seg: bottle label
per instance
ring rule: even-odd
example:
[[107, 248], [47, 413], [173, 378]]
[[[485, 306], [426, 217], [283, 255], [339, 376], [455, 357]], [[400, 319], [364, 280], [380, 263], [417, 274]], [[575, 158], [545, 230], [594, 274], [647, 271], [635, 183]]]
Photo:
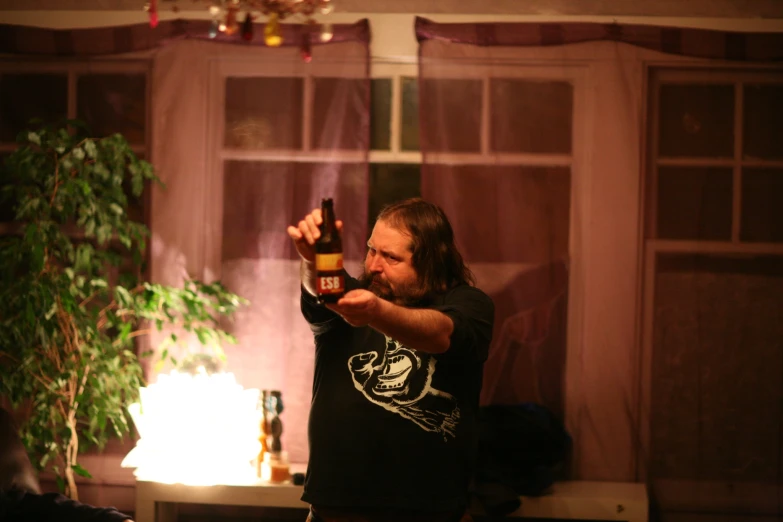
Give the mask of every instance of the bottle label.
[[344, 292], [344, 278], [342, 274], [331, 274], [329, 275], [317, 276], [317, 294], [338, 294]]
[[343, 253], [333, 253], [331, 254], [316, 254], [315, 258], [316, 270], [319, 271], [338, 271], [343, 269]]

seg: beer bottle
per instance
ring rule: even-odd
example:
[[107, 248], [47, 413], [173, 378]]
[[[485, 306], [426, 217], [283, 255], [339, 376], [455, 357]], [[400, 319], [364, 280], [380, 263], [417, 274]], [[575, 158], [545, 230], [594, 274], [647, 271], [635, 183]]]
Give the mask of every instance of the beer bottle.
[[320, 236], [315, 244], [316, 286], [316, 296], [319, 303], [336, 303], [344, 294], [343, 254], [341, 237], [336, 225], [336, 220], [333, 207], [333, 202], [331, 198], [323, 198], [321, 207], [322, 223], [319, 228]]

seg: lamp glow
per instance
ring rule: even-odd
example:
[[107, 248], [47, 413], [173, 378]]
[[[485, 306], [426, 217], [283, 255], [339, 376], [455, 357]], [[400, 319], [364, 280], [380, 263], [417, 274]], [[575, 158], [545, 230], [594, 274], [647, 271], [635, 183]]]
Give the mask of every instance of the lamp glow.
[[203, 486], [220, 484], [231, 485], [247, 485], [259, 482], [253, 462], [260, 452], [259, 431], [261, 412], [257, 407], [260, 391], [256, 389], [244, 389], [231, 373], [217, 373], [208, 375], [202, 367], [195, 375], [176, 372], [159, 375], [157, 383], [140, 389], [141, 400], [128, 408], [141, 438], [122, 462], [122, 467], [136, 468], [134, 473], [138, 480]]

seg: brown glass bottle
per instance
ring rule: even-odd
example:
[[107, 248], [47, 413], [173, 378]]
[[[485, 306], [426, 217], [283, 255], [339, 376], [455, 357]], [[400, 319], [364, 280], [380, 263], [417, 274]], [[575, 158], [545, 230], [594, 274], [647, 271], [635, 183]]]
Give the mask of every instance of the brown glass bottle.
[[343, 266], [343, 253], [341, 237], [336, 225], [336, 220], [332, 198], [323, 198], [321, 207], [322, 221], [320, 228], [320, 235], [315, 244], [316, 286], [316, 296], [319, 303], [335, 303], [345, 294]]

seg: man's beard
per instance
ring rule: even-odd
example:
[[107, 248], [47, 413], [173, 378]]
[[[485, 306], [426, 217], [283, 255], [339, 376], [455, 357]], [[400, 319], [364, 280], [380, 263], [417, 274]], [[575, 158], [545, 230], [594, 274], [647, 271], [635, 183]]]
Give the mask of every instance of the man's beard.
[[418, 305], [422, 302], [425, 293], [418, 283], [406, 284], [398, 287], [396, 292], [378, 275], [371, 274], [365, 271], [359, 278], [360, 287], [373, 293], [377, 296], [398, 305], [410, 307]]

